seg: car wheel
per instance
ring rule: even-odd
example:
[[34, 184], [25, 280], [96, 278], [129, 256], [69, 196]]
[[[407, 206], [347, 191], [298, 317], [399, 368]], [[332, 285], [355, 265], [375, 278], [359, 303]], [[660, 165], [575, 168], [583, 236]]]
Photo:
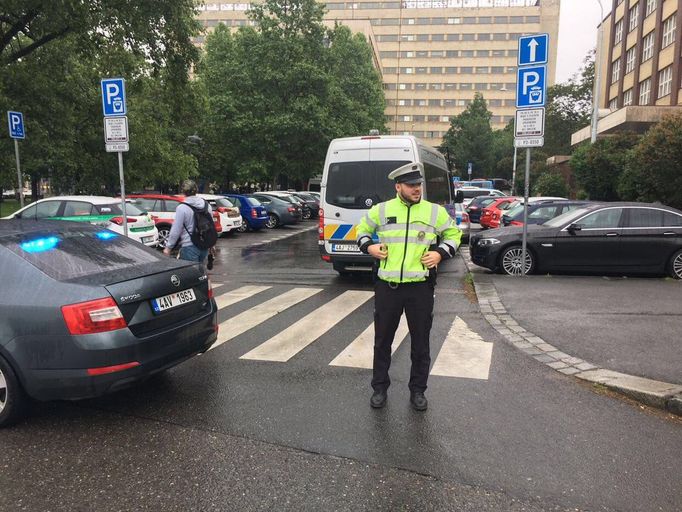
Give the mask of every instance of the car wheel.
[[[519, 245], [514, 245], [503, 250], [500, 256], [498, 269], [505, 274], [518, 276], [522, 275], [522, 247]], [[530, 274], [534, 271], [535, 263], [534, 256], [528, 248], [526, 251], [525, 268], [525, 273]]]
[[0, 427], [5, 427], [13, 424], [21, 418], [24, 412], [27, 398], [13, 370], [4, 358], [0, 355]]
[[310, 209], [307, 209], [307, 208], [303, 210], [302, 214], [302, 218], [305, 220], [306, 220], [310, 219], [312, 214], [311, 213]]
[[270, 229], [276, 228], [279, 224], [279, 218], [273, 213], [272, 213], [268, 215], [268, 219], [266, 223], [266, 227]]
[[238, 232], [240, 233], [244, 233], [248, 231], [248, 225], [246, 222], [242, 222], [242, 223], [237, 229]]
[[669, 275], [676, 279], [682, 279], [682, 250], [679, 250], [674, 254], [670, 260], [669, 265]]
[[162, 249], [166, 247], [167, 240], [170, 234], [170, 226], [163, 225], [158, 227], [158, 231], [159, 241], [158, 247]]

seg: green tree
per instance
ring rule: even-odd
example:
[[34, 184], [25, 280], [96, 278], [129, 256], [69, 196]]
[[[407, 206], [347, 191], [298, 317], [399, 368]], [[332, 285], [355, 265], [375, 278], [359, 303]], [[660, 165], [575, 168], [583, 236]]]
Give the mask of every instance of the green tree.
[[618, 189], [623, 199], [650, 202], [659, 201], [667, 205], [682, 209], [682, 175], [679, 171], [682, 167], [682, 115], [674, 114], [665, 117], [662, 121], [648, 131], [630, 153], [625, 172], [621, 177], [618, 185]]
[[567, 184], [564, 178], [560, 173], [548, 171], [539, 176], [533, 188], [533, 194], [537, 196], [567, 197], [569, 192]]
[[583, 189], [589, 199], [594, 200], [611, 201], [619, 199], [618, 186], [621, 176], [625, 169], [631, 150], [638, 142], [638, 135], [631, 133], [621, 133], [608, 138], [598, 140], [593, 145], [585, 144], [578, 147], [572, 155], [571, 163], [578, 186]]
[[452, 117], [450, 127], [444, 136], [440, 149], [449, 153], [451, 161], [454, 162], [459, 175], [464, 178], [468, 177], [467, 170], [468, 161], [473, 164], [473, 178], [490, 176], [494, 169], [495, 157], [491, 151], [493, 140], [493, 133], [490, 123], [492, 114], [488, 109], [484, 98], [480, 93], [476, 93], [474, 99], [461, 114]]

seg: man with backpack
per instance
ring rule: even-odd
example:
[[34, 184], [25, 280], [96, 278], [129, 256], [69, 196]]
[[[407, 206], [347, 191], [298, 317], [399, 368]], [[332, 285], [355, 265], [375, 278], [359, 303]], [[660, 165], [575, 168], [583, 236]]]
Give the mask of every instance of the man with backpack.
[[181, 191], [185, 197], [185, 201], [177, 206], [175, 218], [168, 237], [164, 253], [170, 256], [171, 251], [176, 245], [180, 245], [180, 259], [203, 263], [206, 259], [210, 249], [217, 242], [217, 235], [210, 205], [202, 198], [196, 196], [197, 186], [193, 180], [186, 180], [182, 183]]

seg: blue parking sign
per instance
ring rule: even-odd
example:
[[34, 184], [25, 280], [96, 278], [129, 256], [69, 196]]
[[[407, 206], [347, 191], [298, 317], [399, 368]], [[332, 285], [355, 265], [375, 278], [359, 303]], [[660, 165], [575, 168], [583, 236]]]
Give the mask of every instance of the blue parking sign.
[[125, 80], [122, 78], [101, 79], [101, 87], [103, 110], [104, 117], [113, 116], [123, 116], [127, 114], [125, 91]]
[[548, 58], [549, 38], [548, 34], [533, 34], [535, 35], [524, 36], [519, 38], [518, 49], [518, 65], [521, 66], [545, 64], [548, 62]]
[[544, 107], [546, 102], [546, 66], [535, 66], [533, 67], [518, 68], [517, 73], [517, 83], [516, 106], [518, 108]]
[[25, 139], [25, 131], [23, 118], [23, 114], [21, 112], [7, 111], [8, 117], [9, 133], [11, 138], [16, 139]]

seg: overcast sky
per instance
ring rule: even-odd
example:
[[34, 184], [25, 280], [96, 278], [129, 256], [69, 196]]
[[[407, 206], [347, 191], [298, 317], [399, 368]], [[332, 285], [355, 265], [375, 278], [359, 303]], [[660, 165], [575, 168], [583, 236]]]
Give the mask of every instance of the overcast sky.
[[[562, 0], [561, 5], [557, 70], [556, 79], [557, 83], [565, 82], [574, 74], [578, 72], [585, 57], [590, 50], [596, 48], [597, 36], [597, 27], [600, 21], [600, 10], [598, 0]], [[604, 8], [604, 16], [611, 10], [611, 0], [601, 0]]]

